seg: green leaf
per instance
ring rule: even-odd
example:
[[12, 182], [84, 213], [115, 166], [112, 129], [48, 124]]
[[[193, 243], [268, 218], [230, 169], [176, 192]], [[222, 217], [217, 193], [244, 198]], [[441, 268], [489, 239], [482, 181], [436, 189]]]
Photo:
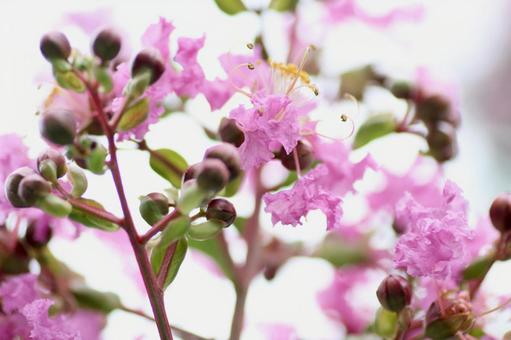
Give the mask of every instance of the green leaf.
[[368, 241], [364, 239], [364, 240], [356, 242], [348, 242], [336, 233], [328, 233], [324, 239], [314, 252], [312, 256], [324, 259], [336, 267], [339, 267], [347, 265], [362, 263], [368, 260]]
[[86, 91], [86, 86], [78, 76], [72, 71], [68, 71], [62, 72], [54, 69], [54, 76], [58, 84], [63, 88], [72, 90], [79, 93]]
[[387, 310], [383, 308], [379, 308], [377, 312], [375, 321], [373, 326], [374, 328], [374, 332], [378, 335], [384, 338], [390, 338], [395, 335], [397, 329], [398, 321], [398, 317], [397, 313]]
[[359, 148], [367, 144], [376, 139], [392, 133], [396, 131], [396, 122], [392, 114], [379, 114], [370, 117], [361, 125], [356, 134], [353, 145], [353, 149]]
[[100, 88], [101, 92], [105, 93], [109, 93], [112, 89], [113, 87], [113, 83], [111, 78], [108, 72], [108, 69], [104, 67], [96, 67], [94, 70], [95, 77], [97, 82], [99, 83], [101, 87]]
[[189, 166], [186, 161], [181, 155], [174, 151], [169, 149], [158, 149], [150, 151], [150, 165], [153, 170], [162, 177], [169, 181], [174, 187], [179, 188], [181, 187], [181, 179], [183, 174]]
[[[154, 247], [151, 254], [151, 263], [153, 271], [157, 273], [160, 271], [166, 251], [174, 242], [183, 238], [190, 225], [190, 218], [187, 216], [181, 216], [168, 223], [161, 236], [158, 243]], [[187, 248], [187, 244], [183, 245], [178, 242], [176, 249], [176, 253], [179, 247], [184, 253], [176, 257], [176, 262], [181, 255], [182, 257], [179, 263], [174, 264], [175, 268], [171, 269], [175, 271], [170, 279], [169, 278], [171, 272], [170, 268], [166, 281], [170, 280], [169, 283], [173, 280], [186, 253], [186, 249], [181, 248]]]
[[298, 0], [272, 0], [270, 4], [269, 8], [274, 10], [283, 12], [286, 11], [293, 11], [298, 3]]
[[72, 211], [72, 207], [70, 203], [53, 194], [49, 194], [41, 198], [36, 202], [36, 206], [45, 212], [53, 216], [58, 217], [65, 217], [69, 215]]
[[171, 261], [170, 266], [168, 270], [167, 276], [164, 282], [164, 289], [168, 287], [173, 281], [177, 275], [180, 267], [185, 258], [188, 248], [188, 242], [186, 238], [183, 238], [177, 241], [176, 248]]
[[223, 227], [221, 223], [217, 221], [213, 220], [209, 220], [202, 223], [191, 225], [188, 231], [188, 236], [192, 239], [200, 241], [203, 241], [214, 238], [222, 229]]
[[490, 269], [494, 262], [493, 256], [487, 256], [478, 259], [466, 268], [463, 273], [463, 279], [468, 281], [469, 280], [483, 278], [487, 273]]
[[341, 85], [339, 94], [341, 98], [347, 94], [351, 95], [357, 99], [362, 100], [365, 89], [369, 82], [376, 79], [377, 77], [372, 67], [373, 66], [368, 65], [358, 69], [356, 69], [346, 72], [341, 75]]
[[242, 12], [246, 10], [245, 6], [241, 0], [215, 0], [215, 2], [220, 9], [225, 13], [229, 15], [234, 15], [238, 13]]
[[218, 266], [231, 281], [233, 278], [233, 274], [227, 261], [222, 251], [216, 238], [205, 241], [198, 241], [189, 239], [189, 246], [197, 250], [210, 257]]
[[147, 118], [149, 110], [149, 100], [146, 98], [142, 98], [130, 106], [125, 110], [119, 123], [118, 128], [122, 131], [128, 131], [144, 122]]
[[[106, 231], [115, 231], [119, 229], [118, 225], [111, 222], [90, 214], [74, 206], [69, 217], [70, 218], [82, 224], [82, 225]], [[79, 200], [83, 203], [98, 209], [104, 210], [103, 206], [99, 202], [89, 199], [85, 199], [83, 198]]]
[[122, 308], [122, 304], [119, 296], [114, 293], [108, 292], [101, 292], [88, 287], [79, 287], [75, 288], [72, 288], [71, 291], [79, 307], [86, 309], [90, 309], [101, 312], [107, 314], [116, 309]]

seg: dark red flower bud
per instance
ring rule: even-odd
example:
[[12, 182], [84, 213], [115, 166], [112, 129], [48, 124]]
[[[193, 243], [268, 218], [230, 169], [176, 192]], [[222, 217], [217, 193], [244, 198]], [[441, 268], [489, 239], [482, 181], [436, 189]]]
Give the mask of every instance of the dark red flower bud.
[[197, 171], [200, 167], [201, 163], [197, 163], [188, 167], [188, 168], [183, 175], [183, 183], [187, 182], [188, 180], [195, 179], [197, 176]]
[[436, 122], [441, 120], [446, 121], [449, 116], [450, 109], [451, 109], [449, 101], [446, 98], [439, 95], [435, 95], [433, 96], [427, 97], [420, 100], [417, 104], [417, 114], [419, 118], [425, 122]]
[[27, 167], [23, 167], [18, 169], [12, 173], [8, 176], [5, 182], [5, 193], [7, 198], [12, 206], [19, 208], [28, 207], [31, 206], [21, 198], [18, 194], [19, 184], [25, 177], [36, 173], [33, 170]]
[[69, 42], [67, 38], [64, 34], [60, 32], [55, 31], [47, 33], [41, 38], [40, 43], [40, 50], [45, 59], [52, 61], [56, 59], [66, 59], [70, 56], [71, 52], [71, 47]]
[[227, 183], [229, 179], [229, 172], [225, 164], [221, 160], [217, 159], [206, 159], [202, 161], [197, 169], [197, 176], [196, 178], [198, 186], [203, 190], [208, 191], [217, 192], [224, 188]]
[[502, 232], [511, 231], [511, 193], [503, 193], [498, 196], [493, 202], [490, 208], [489, 213], [492, 223], [496, 229]]
[[236, 217], [236, 211], [232, 203], [224, 199], [214, 199], [209, 202], [206, 212], [206, 218], [209, 220], [213, 220], [220, 221], [223, 225], [224, 228], [229, 226], [235, 221]]
[[121, 38], [118, 33], [111, 29], [104, 29], [97, 35], [93, 42], [92, 47], [93, 53], [99, 58], [103, 61], [109, 61], [115, 58], [118, 54], [121, 48]]
[[298, 158], [298, 162], [301, 169], [305, 169], [310, 166], [313, 160], [313, 152], [311, 146], [303, 142], [299, 141], [297, 145], [293, 151], [287, 154], [283, 148], [280, 151], [277, 155], [277, 158], [281, 160], [282, 165], [289, 170], [296, 171], [296, 165], [294, 153], [296, 149]]
[[244, 142], [244, 133], [240, 128], [237, 122], [233, 119], [227, 118], [223, 118], [220, 123], [218, 133], [222, 141], [232, 144], [238, 147]]
[[142, 198], [140, 203], [139, 210], [141, 214], [145, 221], [151, 225], [153, 225], [157, 222], [164, 216], [168, 214], [169, 210], [169, 202], [168, 197], [160, 193], [154, 192], [147, 195]]
[[30, 224], [27, 228], [25, 235], [25, 240], [27, 244], [34, 248], [42, 248], [48, 244], [53, 234], [52, 229], [49, 225], [36, 226], [35, 224]]
[[399, 312], [411, 303], [411, 288], [409, 283], [401, 276], [390, 275], [385, 278], [379, 286], [377, 290], [377, 297], [380, 303], [385, 309], [396, 312]]
[[43, 198], [51, 192], [51, 187], [47, 180], [37, 174], [32, 174], [26, 176], [20, 181], [18, 189], [18, 196], [25, 202], [30, 206], [34, 205], [39, 198]]
[[241, 172], [241, 162], [238, 150], [235, 146], [227, 143], [223, 143], [212, 147], [207, 150], [204, 157], [206, 159], [212, 158], [221, 160], [226, 166], [229, 171], [229, 180], [232, 180], [238, 176]]
[[142, 73], [149, 71], [151, 76], [150, 77], [149, 85], [155, 83], [161, 76], [165, 70], [165, 65], [161, 55], [159, 51], [153, 48], [148, 48], [143, 50], [137, 54], [134, 61], [132, 65], [131, 73], [133, 78]]
[[40, 125], [40, 130], [43, 137], [52, 143], [59, 145], [67, 145], [72, 144], [76, 133], [76, 121], [72, 113], [67, 111], [55, 111], [51, 112], [44, 112]]
[[53, 162], [56, 172], [56, 178], [60, 178], [66, 174], [67, 170], [66, 160], [64, 155], [53, 149], [48, 149], [39, 155], [37, 159], [37, 167], [40, 172], [42, 171], [41, 168], [45, 162]]
[[449, 160], [455, 157], [457, 153], [456, 131], [452, 125], [448, 123], [444, 122], [439, 122], [438, 124], [430, 125], [428, 134], [426, 138], [430, 151], [431, 155], [439, 162], [444, 162]]

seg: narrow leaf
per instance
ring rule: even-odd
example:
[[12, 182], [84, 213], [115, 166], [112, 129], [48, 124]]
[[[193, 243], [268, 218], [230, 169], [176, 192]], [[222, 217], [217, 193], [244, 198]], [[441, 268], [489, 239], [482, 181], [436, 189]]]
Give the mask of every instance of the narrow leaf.
[[168, 287], [173, 281], [177, 275], [179, 269], [185, 258], [188, 248], [188, 242], [186, 238], [181, 238], [177, 243], [168, 271], [166, 278], [164, 282], [164, 289]]
[[463, 273], [463, 280], [470, 280], [482, 278], [485, 276], [491, 267], [493, 265], [494, 261], [493, 257], [486, 256], [478, 259], [467, 267]]
[[270, 4], [269, 8], [274, 10], [283, 12], [286, 11], [293, 11], [298, 3], [298, 0], [272, 0]]
[[246, 10], [245, 6], [241, 0], [215, 0], [215, 2], [220, 9], [225, 13], [229, 15], [234, 15], [238, 13], [242, 12]]
[[[106, 231], [115, 231], [119, 229], [118, 225], [111, 222], [90, 214], [74, 206], [69, 217], [70, 218], [82, 224], [82, 225]], [[99, 202], [89, 199], [83, 199], [83, 198], [79, 200], [83, 203], [95, 208], [104, 210], [103, 206]]]
[[71, 288], [71, 294], [75, 297], [76, 301], [81, 308], [95, 310], [107, 314], [114, 310], [123, 307], [119, 296], [114, 293], [108, 292], [104, 292], [98, 291], [88, 287], [84, 287]]
[[216, 238], [205, 241], [198, 241], [189, 239], [189, 246], [197, 250], [210, 257], [218, 266], [231, 281], [233, 278], [233, 274], [227, 261], [223, 254], [221, 249]]
[[369, 143], [374, 140], [389, 134], [395, 132], [396, 128], [396, 123], [394, 118], [392, 114], [378, 114], [371, 117], [364, 122], [360, 127], [356, 134], [353, 145], [353, 149], [359, 148]]
[[125, 110], [120, 121], [118, 126], [121, 131], [128, 131], [144, 122], [147, 118], [149, 110], [149, 101], [146, 97], [138, 101]]
[[183, 174], [189, 166], [186, 161], [181, 155], [174, 151], [169, 149], [158, 149], [150, 151], [150, 165], [153, 170], [162, 177], [169, 181], [174, 187], [179, 188], [181, 187], [181, 179]]

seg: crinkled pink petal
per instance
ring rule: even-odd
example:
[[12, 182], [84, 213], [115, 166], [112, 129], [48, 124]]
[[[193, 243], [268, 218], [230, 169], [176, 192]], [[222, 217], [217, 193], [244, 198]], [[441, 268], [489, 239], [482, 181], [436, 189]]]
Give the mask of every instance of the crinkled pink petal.
[[64, 15], [64, 22], [80, 27], [85, 33], [90, 34], [94, 33], [98, 29], [112, 22], [112, 11], [108, 9], [104, 8], [99, 8], [99, 9], [87, 12], [87, 11], [74, 12], [68, 13]]
[[168, 60], [170, 56], [169, 45], [170, 34], [172, 33], [175, 28], [172, 23], [168, 21], [164, 18], [160, 16], [159, 22], [151, 25], [147, 28], [142, 37], [142, 43], [144, 47], [151, 47], [155, 48], [159, 50], [164, 61]]
[[27, 304], [38, 298], [39, 294], [36, 287], [37, 281], [37, 276], [33, 274], [23, 274], [8, 279], [0, 285], [0, 295], [2, 303], [2, 308], [5, 313], [12, 313], [15, 311], [20, 309]]
[[212, 81], [205, 80], [203, 84], [202, 88], [200, 92], [204, 95], [210, 105], [211, 110], [217, 110], [223, 107], [223, 106], [231, 97], [235, 92], [233, 88], [228, 81], [217, 78]]
[[189, 38], [178, 38], [178, 50], [174, 59], [184, 68], [179, 73], [171, 72], [170, 80], [172, 88], [180, 96], [190, 97], [191, 98], [196, 96], [202, 88], [205, 78], [202, 68], [197, 61], [197, 55], [200, 49], [204, 46], [205, 36], [197, 39]]

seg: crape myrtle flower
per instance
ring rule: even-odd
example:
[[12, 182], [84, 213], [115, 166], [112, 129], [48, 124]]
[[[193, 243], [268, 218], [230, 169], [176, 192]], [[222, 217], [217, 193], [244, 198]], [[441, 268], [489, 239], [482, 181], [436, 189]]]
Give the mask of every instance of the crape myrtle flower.
[[436, 207], [426, 207], [417, 202], [409, 193], [398, 203], [397, 215], [406, 226], [406, 232], [399, 238], [395, 248], [394, 262], [397, 268], [405, 270], [409, 275], [416, 277], [429, 277], [441, 280], [449, 279], [458, 280], [461, 271], [466, 267], [469, 261], [469, 245], [473, 238], [473, 232], [469, 229], [467, 221], [467, 203], [461, 194], [461, 190], [454, 182], [447, 181], [444, 187], [442, 200]]
[[295, 226], [301, 224], [301, 219], [307, 215], [309, 211], [319, 209], [327, 216], [327, 229], [339, 228], [342, 215], [342, 197], [348, 193], [354, 191], [353, 183], [362, 178], [367, 169], [375, 169], [376, 165], [369, 155], [357, 163], [353, 163], [349, 158], [350, 149], [341, 142], [325, 143], [318, 139], [312, 144], [317, 159], [322, 162], [296, 181], [292, 188], [275, 193], [266, 193], [263, 198], [266, 205], [265, 211], [272, 214], [272, 222]]
[[72, 313], [49, 316], [49, 309], [55, 302], [44, 296], [43, 292], [37, 283], [37, 277], [32, 274], [25, 274], [9, 278], [0, 285], [0, 297], [2, 301], [2, 310], [0, 314], [0, 334], [6, 338], [11, 339], [15, 338], [49, 340], [97, 340], [105, 323], [104, 316], [90, 311], [78, 310]]

